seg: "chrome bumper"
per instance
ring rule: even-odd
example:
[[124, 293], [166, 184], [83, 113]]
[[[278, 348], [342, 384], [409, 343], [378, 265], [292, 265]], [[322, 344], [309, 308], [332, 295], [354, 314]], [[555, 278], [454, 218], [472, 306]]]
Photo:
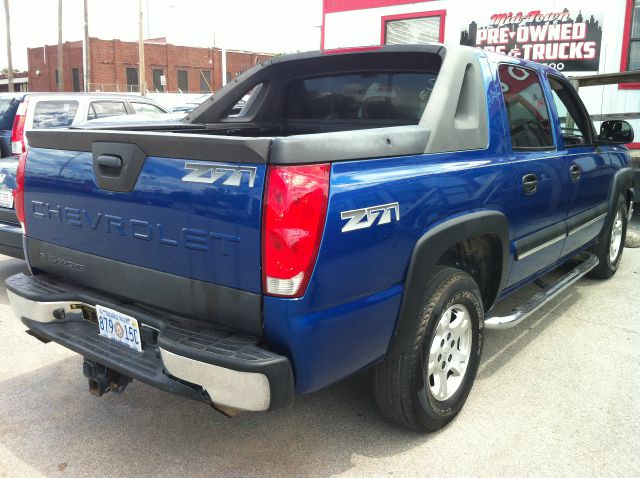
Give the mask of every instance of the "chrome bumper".
[[[293, 382], [291, 368], [287, 359], [258, 348], [245, 337], [224, 335], [214, 337], [209, 329], [186, 330], [170, 324], [156, 331], [157, 342], [145, 342], [143, 333], [143, 354], [133, 350], [115, 349], [121, 357], [113, 356], [113, 343], [98, 334], [98, 330], [94, 324], [82, 318], [80, 304], [94, 307], [96, 302], [88, 300], [66, 300], [48, 301], [34, 300], [8, 288], [7, 293], [14, 312], [35, 335], [51, 340], [122, 373], [163, 388], [168, 388], [141, 377], [136, 377], [131, 369], [118, 370], [118, 362], [135, 364], [136, 356], [140, 356], [141, 368], [147, 367], [150, 360], [155, 361], [157, 370], [164, 370], [164, 380], [171, 380], [182, 386], [176, 379], [201, 388], [213, 405], [244, 411], [264, 411], [289, 405], [293, 397]], [[141, 318], [141, 329], [146, 327], [143, 315], [127, 310], [128, 314]], [[212, 344], [209, 352], [206, 345], [207, 340]], [[225, 344], [224, 340], [228, 341], [228, 352], [224, 350]], [[87, 349], [88, 340], [92, 346]], [[233, 350], [240, 350], [235, 356]]]
[[240, 372], [194, 360], [186, 357], [181, 356], [160, 348], [162, 361], [167, 371], [173, 376], [201, 386], [209, 395], [214, 404], [247, 411], [265, 411], [269, 409], [270, 401], [270, 387], [267, 378], [264, 374], [249, 372]]

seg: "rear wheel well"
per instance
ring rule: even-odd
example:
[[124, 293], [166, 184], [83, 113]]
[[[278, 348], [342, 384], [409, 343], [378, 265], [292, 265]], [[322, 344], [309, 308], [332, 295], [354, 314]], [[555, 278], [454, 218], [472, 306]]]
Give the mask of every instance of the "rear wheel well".
[[491, 307], [496, 298], [500, 284], [503, 258], [500, 240], [495, 234], [483, 234], [458, 242], [447, 249], [438, 259], [437, 264], [463, 270], [473, 278], [479, 287], [482, 297], [485, 311]]

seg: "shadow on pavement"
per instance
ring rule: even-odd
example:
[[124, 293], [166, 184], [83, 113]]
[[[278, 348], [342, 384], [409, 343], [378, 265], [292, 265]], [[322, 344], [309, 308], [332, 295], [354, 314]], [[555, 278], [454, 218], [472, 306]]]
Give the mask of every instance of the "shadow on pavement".
[[[572, 288], [546, 306], [540, 311], [514, 328], [502, 330], [485, 330], [483, 357], [478, 371], [477, 380], [487, 379], [507, 364], [522, 350], [535, 340], [550, 326], [557, 320], [563, 320], [562, 313], [582, 298], [581, 294]], [[515, 305], [518, 301], [508, 300]]]
[[69, 474], [94, 474], [107, 471], [112, 475], [213, 476], [329, 476], [351, 469], [353, 454], [375, 457], [395, 455], [429, 441], [430, 437], [408, 432], [386, 422], [378, 413], [370, 397], [368, 373], [360, 374], [322, 391], [298, 398], [292, 408], [276, 412], [259, 414], [244, 413], [232, 420], [215, 412], [206, 405], [181, 399], [134, 381], [123, 394], [109, 394], [99, 399], [88, 394], [86, 381], [81, 374], [81, 357], [72, 357], [0, 383], [0, 436], [12, 438], [3, 445], [18, 458], [34, 469], [47, 475], [58, 474], [58, 467], [64, 467]]
[[7, 278], [15, 274], [22, 272], [26, 273], [28, 270], [25, 261], [20, 259], [8, 258], [5, 256], [0, 255], [0, 259], [2, 262], [2, 267], [0, 267], [0, 304], [8, 304], [8, 300], [6, 290], [4, 283]]

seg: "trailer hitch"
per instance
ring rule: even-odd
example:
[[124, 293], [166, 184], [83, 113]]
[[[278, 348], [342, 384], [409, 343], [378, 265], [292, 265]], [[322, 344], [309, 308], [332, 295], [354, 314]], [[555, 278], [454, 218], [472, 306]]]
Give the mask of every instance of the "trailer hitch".
[[126, 376], [101, 364], [84, 359], [83, 368], [83, 375], [88, 378], [89, 388], [90, 393], [98, 397], [110, 392], [120, 393], [124, 391], [127, 385], [132, 381], [131, 377]]

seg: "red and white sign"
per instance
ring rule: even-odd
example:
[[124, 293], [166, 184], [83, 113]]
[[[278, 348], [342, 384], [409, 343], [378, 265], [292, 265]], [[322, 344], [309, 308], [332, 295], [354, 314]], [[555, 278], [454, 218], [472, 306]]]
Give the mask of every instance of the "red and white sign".
[[489, 16], [485, 25], [479, 27], [480, 20], [472, 19], [467, 28], [462, 30], [460, 40], [461, 44], [479, 47], [516, 57], [548, 64], [560, 70], [573, 71], [598, 71], [602, 29], [600, 21], [592, 15], [588, 17], [581, 12], [574, 16], [567, 8], [560, 11], [546, 12], [539, 10], [511, 13], [497, 13]]

